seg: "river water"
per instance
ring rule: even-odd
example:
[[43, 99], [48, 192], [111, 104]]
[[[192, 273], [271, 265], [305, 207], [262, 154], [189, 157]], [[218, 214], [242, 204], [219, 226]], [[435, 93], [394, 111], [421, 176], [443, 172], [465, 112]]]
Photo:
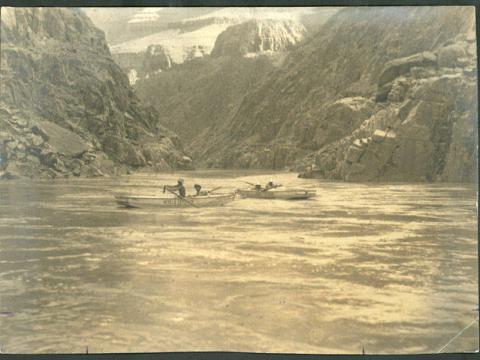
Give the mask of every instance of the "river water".
[[[163, 183], [175, 184], [178, 174], [139, 174], [116, 178], [45, 181], [7, 181], [0, 184], [0, 348], [7, 353], [86, 352], [87, 345], [90, 352], [209, 351], [235, 351], [313, 353], [360, 353], [364, 347], [366, 353], [436, 352], [476, 317], [478, 293], [476, 188], [466, 186], [439, 184], [352, 184], [301, 179], [290, 173], [266, 173], [206, 171], [182, 173], [189, 192], [197, 181], [207, 188], [221, 186], [227, 191], [246, 186], [244, 181], [265, 183], [271, 177], [284, 185], [315, 187], [319, 198], [305, 201], [259, 200], [248, 199], [237, 200], [221, 208], [153, 210], [117, 208], [112, 195], [114, 191], [142, 194], [159, 193]], [[472, 351], [478, 348], [478, 324], [474, 324], [448, 345], [443, 351]]]

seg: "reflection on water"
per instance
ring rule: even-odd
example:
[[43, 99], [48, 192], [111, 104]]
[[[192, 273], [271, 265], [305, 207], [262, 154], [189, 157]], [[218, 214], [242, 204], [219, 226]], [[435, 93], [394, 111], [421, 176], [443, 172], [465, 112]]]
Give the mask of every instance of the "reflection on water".
[[[476, 316], [477, 298], [477, 232], [474, 188], [441, 184], [350, 184], [297, 179], [293, 174], [259, 174], [210, 171], [183, 173], [189, 192], [197, 181], [207, 188], [222, 186], [224, 192], [245, 186], [245, 182], [265, 181], [272, 177], [285, 185], [316, 187], [320, 197], [306, 201], [238, 200], [222, 208], [143, 210], [124, 210], [116, 207], [111, 191], [141, 194], [160, 193], [163, 183], [176, 183], [174, 174], [139, 174], [117, 179], [63, 180], [54, 182], [4, 182], [0, 185], [0, 347], [7, 352], [83, 352], [88, 345], [90, 352], [191, 351], [231, 350], [238, 351], [316, 353], [359, 353], [364, 346], [366, 353], [435, 352]], [[445, 351], [471, 351], [478, 348], [478, 326], [473, 326], [447, 347]]]

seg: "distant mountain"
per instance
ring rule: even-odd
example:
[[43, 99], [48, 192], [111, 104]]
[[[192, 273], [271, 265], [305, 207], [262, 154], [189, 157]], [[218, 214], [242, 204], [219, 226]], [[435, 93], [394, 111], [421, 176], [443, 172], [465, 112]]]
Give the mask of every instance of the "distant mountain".
[[159, 169], [186, 168], [191, 167], [191, 161], [184, 154], [178, 137], [158, 123], [158, 115], [154, 109], [142, 107], [129, 85], [127, 77], [113, 60], [103, 34], [81, 10], [61, 8], [1, 8], [1, 62], [0, 137], [2, 165], [7, 174], [31, 177], [97, 176], [147, 166]]
[[145, 56], [143, 64], [148, 76], [135, 82], [135, 89], [140, 98], [158, 110], [162, 124], [176, 131], [185, 143], [196, 149], [191, 142], [210, 127], [221, 128], [224, 122], [234, 116], [242, 102], [245, 95], [254, 88], [255, 84], [280, 65], [289, 50], [303, 40], [307, 32], [300, 23], [289, 20], [249, 20], [229, 27], [218, 36], [211, 54], [172, 67], [172, 61], [162, 46], [151, 46]]
[[384, 8], [350, 8], [339, 11], [325, 23], [320, 32], [292, 50], [281, 66], [256, 83], [246, 92], [233, 116], [224, 120], [221, 126], [211, 126], [195, 139], [191, 149], [204, 164], [212, 167], [271, 168], [294, 167], [305, 172], [304, 176], [316, 176], [353, 181], [473, 181], [476, 176], [476, 124], [477, 114], [476, 91], [476, 58], [474, 10], [466, 7], [388, 7]]
[[121, 8], [92, 7], [82, 9], [91, 19], [94, 24], [105, 32], [106, 39], [109, 45], [113, 45], [152, 34], [161, 31], [166, 30], [171, 23], [179, 22], [184, 19], [199, 16], [216, 10], [218, 8], [172, 8], [168, 7], [160, 8], [141, 8], [137, 7], [133, 8], [119, 7]]
[[203, 14], [198, 14], [199, 10], [194, 11], [190, 8], [175, 8], [176, 17], [165, 17], [165, 8], [158, 11], [154, 8], [145, 8], [130, 18], [124, 25], [128, 30], [128, 40], [118, 42], [118, 38], [111, 42], [111, 50], [115, 59], [130, 75], [132, 81], [148, 75], [148, 70], [143, 68], [143, 55], [153, 48], [158, 49], [168, 57], [171, 65], [181, 64], [192, 59], [205, 56], [210, 54], [219, 34], [231, 26], [236, 25], [253, 20], [264, 21], [270, 20], [274, 22], [287, 21], [302, 24], [302, 20], [310, 25], [315, 22], [321, 23], [334, 13], [337, 9], [307, 8], [202, 8]]

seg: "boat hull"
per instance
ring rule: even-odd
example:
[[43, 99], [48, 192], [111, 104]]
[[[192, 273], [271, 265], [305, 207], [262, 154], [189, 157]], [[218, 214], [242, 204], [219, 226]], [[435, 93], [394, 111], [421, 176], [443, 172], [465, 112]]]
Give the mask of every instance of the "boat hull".
[[316, 196], [316, 190], [296, 189], [291, 190], [272, 190], [268, 191], [246, 190], [238, 190], [238, 194], [243, 198], [269, 199], [294, 200], [302, 200], [311, 198]]
[[184, 208], [207, 207], [222, 206], [234, 200], [236, 194], [228, 194], [226, 195], [191, 196], [189, 196], [184, 199], [176, 197], [156, 197], [144, 196], [122, 195], [115, 195], [116, 202], [120, 206], [128, 208]]

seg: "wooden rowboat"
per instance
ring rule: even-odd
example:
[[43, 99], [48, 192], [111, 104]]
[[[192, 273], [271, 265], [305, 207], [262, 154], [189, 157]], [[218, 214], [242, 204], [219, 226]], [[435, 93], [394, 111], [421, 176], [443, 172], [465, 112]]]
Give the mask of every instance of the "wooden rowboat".
[[222, 206], [234, 200], [236, 194], [224, 194], [201, 196], [188, 196], [183, 199], [179, 197], [171, 197], [139, 196], [120, 194], [114, 195], [118, 205], [129, 208], [150, 208], [154, 207], [165, 208], [181, 208], [188, 207], [192, 208], [199, 207], [209, 207]]
[[249, 189], [240, 189], [236, 192], [243, 198], [269, 199], [295, 200], [299, 200], [311, 198], [316, 196], [316, 190], [306, 189], [274, 189], [266, 191]]

